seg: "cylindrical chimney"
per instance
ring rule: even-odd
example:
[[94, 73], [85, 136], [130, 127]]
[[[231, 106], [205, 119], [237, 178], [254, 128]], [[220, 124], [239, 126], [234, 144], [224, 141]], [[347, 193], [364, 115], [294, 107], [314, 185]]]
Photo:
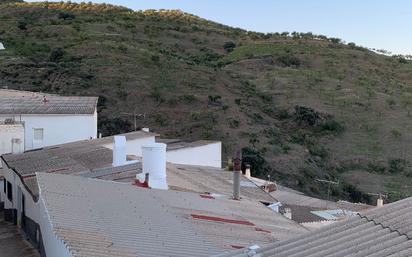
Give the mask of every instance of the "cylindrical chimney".
[[248, 178], [252, 177], [251, 176], [251, 168], [250, 164], [246, 164], [245, 167], [245, 176]]
[[153, 144], [142, 146], [142, 174], [138, 174], [138, 178], [141, 182], [146, 176], [146, 174], [150, 174], [149, 187], [153, 188], [162, 189], [168, 189], [166, 177], [166, 144], [162, 143], [153, 143]]
[[379, 198], [377, 200], [377, 206], [378, 208], [383, 206], [383, 199]]

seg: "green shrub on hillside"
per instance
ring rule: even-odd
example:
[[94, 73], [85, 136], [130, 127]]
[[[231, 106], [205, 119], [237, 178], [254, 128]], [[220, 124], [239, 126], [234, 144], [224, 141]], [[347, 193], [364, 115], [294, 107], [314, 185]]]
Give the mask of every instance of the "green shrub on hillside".
[[248, 147], [244, 147], [246, 148], [242, 148], [242, 166], [246, 164], [246, 163], [250, 165], [251, 167], [251, 175], [257, 177], [266, 177], [266, 175], [270, 174], [271, 169], [269, 165], [266, 161], [262, 153], [255, 149]]
[[341, 134], [344, 130], [344, 126], [342, 124], [335, 120], [331, 119], [327, 119], [319, 124], [315, 129], [316, 132], [337, 135]]
[[63, 57], [65, 53], [65, 51], [61, 48], [55, 48], [57, 49], [53, 49], [50, 54], [49, 59], [52, 62], [56, 62], [60, 61]]
[[227, 52], [232, 52], [236, 46], [236, 44], [234, 42], [230, 41], [226, 42], [225, 42], [223, 46], [223, 47], [226, 51]]
[[300, 59], [292, 55], [283, 55], [277, 58], [277, 60], [283, 65], [287, 67], [297, 67], [301, 65], [301, 63]]
[[394, 174], [395, 173], [400, 173], [406, 170], [407, 164], [406, 160], [398, 158], [394, 158], [396, 159], [392, 159], [388, 160], [389, 170], [389, 172]]
[[318, 112], [317, 112], [313, 109], [309, 107], [302, 106], [296, 105], [294, 109], [295, 111], [295, 119], [300, 125], [304, 125], [313, 126], [320, 121], [321, 118]]

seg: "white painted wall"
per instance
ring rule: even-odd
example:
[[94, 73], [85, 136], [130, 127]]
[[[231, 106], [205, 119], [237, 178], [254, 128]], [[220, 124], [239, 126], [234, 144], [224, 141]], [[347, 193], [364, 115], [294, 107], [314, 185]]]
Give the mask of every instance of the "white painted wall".
[[39, 223], [41, 229], [44, 247], [47, 256], [72, 257], [73, 256], [65, 245], [63, 241], [56, 236], [53, 232], [53, 228], [51, 223], [50, 218], [44, 203], [41, 192], [40, 191], [39, 199], [38, 204], [39, 202], [39, 210], [40, 212], [38, 225]]
[[[134, 155], [140, 157], [142, 156], [142, 146], [147, 145], [149, 145], [155, 143], [155, 136], [149, 136], [151, 137], [140, 138], [126, 141], [126, 154], [129, 155]], [[113, 150], [113, 142], [110, 143], [103, 146], [112, 150]]]
[[33, 149], [33, 133], [34, 128], [42, 128], [44, 133], [43, 146], [49, 146], [93, 138], [97, 138], [97, 112], [93, 114], [87, 115], [17, 115], [13, 116], [7, 115], [0, 115], [0, 121], [9, 118], [13, 118], [17, 121], [23, 121], [25, 129], [24, 137], [25, 145], [25, 150]]
[[[0, 195], [5, 204], [5, 208], [9, 209], [13, 208], [18, 210], [18, 220], [21, 216], [21, 211], [18, 207], [18, 195], [17, 197], [18, 187], [22, 188], [21, 189], [22, 193], [25, 197], [25, 206], [26, 216], [30, 218], [40, 225], [46, 256], [72, 257], [69, 251], [65, 246], [63, 242], [53, 233], [52, 226], [40, 192], [39, 201], [34, 203], [33, 199], [29, 193], [24, 187], [20, 179], [11, 169], [5, 168], [3, 173], [6, 180], [11, 182], [13, 185], [13, 202], [9, 201], [3, 191], [2, 185], [1, 188]], [[21, 224], [21, 220], [16, 221], [19, 227]], [[7, 167], [4, 163], [3, 167]]]
[[[4, 202], [4, 186], [3, 188], [4, 183], [3, 181], [5, 180], [1, 179], [0, 180], [0, 203], [3, 202]], [[0, 171], [0, 176], [2, 176], [1, 174], [3, 173]]]
[[30, 193], [26, 189], [21, 181], [19, 176], [15, 174], [12, 170], [8, 169], [6, 164], [3, 162], [3, 172], [4, 178], [8, 181], [12, 183], [13, 187], [12, 191], [13, 195], [13, 201], [9, 201], [3, 191], [1, 191], [2, 196], [1, 199], [4, 200], [4, 208], [9, 209], [18, 209], [18, 225], [22, 224], [20, 219], [21, 215], [21, 210], [19, 210], [19, 198], [17, 194], [18, 192], [18, 188], [20, 188], [22, 193], [25, 197], [25, 211], [26, 216], [37, 222], [39, 221], [39, 205], [35, 202], [34, 202], [32, 197]]
[[221, 142], [218, 142], [205, 145], [193, 147], [189, 147], [175, 150], [168, 150], [166, 156], [167, 162], [178, 164], [191, 165], [204, 166], [221, 168], [221, 160], [222, 156], [221, 147]]
[[[0, 124], [0, 155], [6, 153], [20, 153], [24, 151], [24, 128], [22, 124]], [[21, 143], [13, 143], [13, 139], [19, 139]]]

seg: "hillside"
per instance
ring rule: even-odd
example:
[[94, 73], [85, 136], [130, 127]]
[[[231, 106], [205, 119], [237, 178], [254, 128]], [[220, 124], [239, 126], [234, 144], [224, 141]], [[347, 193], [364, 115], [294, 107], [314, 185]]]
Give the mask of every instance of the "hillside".
[[352, 43], [344, 44], [338, 39], [310, 34], [289, 33], [260, 34], [229, 27], [178, 11], [152, 11], [135, 12], [125, 8], [101, 4], [43, 3], [2, 3], [0, 7], [0, 40], [7, 49], [0, 52], [0, 87], [57, 93], [65, 95], [99, 95], [99, 129], [104, 135], [133, 130], [135, 114], [137, 127], [149, 127], [167, 137], [216, 139], [224, 142], [224, 157], [232, 156], [236, 150], [243, 149], [243, 156], [252, 163], [254, 174], [265, 178], [270, 173], [271, 178], [312, 195], [326, 197], [327, 185], [320, 183], [316, 179], [340, 180], [340, 185], [331, 187], [331, 197], [362, 201], [370, 200], [368, 193], [388, 192], [389, 200], [395, 200], [412, 194], [412, 152], [408, 151], [412, 141], [412, 97], [412, 64], [402, 58], [379, 55]]

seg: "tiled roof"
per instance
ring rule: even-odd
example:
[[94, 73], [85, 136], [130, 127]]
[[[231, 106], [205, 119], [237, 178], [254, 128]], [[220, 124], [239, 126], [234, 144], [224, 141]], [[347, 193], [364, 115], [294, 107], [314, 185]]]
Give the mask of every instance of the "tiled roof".
[[236, 201], [226, 197], [211, 199], [195, 193], [167, 190], [145, 189], [128, 184], [112, 182], [80, 177], [55, 174], [37, 173], [41, 197], [44, 201], [54, 232], [66, 245], [74, 256], [137, 256], [141, 257], [152, 256], [209, 256], [225, 250], [249, 245], [255, 243], [264, 244], [293, 237], [307, 230], [274, 212], [258, 202], [246, 200]]
[[47, 94], [22, 91], [0, 89], [0, 114], [93, 114], [96, 108], [98, 97], [67, 96], [63, 96]]
[[164, 143], [167, 145], [167, 150], [170, 151], [176, 150], [201, 146], [212, 144], [220, 143], [220, 141], [204, 140], [197, 140], [191, 141], [187, 140], [175, 139], [169, 139], [157, 138], [155, 142]]
[[378, 257], [389, 256], [412, 256], [412, 198], [408, 198], [397, 202], [359, 214], [352, 218], [344, 222], [340, 222], [316, 231], [312, 233], [304, 235], [285, 241], [264, 246], [256, 250], [241, 250], [219, 255], [227, 257], [254, 256], [278, 257], [285, 256], [291, 257], [306, 256], [316, 257], [333, 256], [351, 256], [355, 257], [374, 256]]

